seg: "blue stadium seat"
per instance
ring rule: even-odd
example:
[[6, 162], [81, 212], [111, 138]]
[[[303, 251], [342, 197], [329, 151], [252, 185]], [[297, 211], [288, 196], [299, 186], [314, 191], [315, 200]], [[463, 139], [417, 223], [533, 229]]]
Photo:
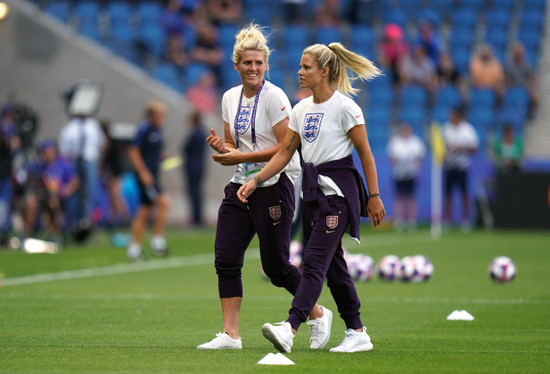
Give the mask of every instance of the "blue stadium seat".
[[491, 89], [479, 88], [472, 88], [470, 91], [470, 108], [479, 108], [485, 110], [492, 110], [496, 103], [496, 95], [495, 91]]
[[403, 87], [401, 94], [401, 106], [418, 106], [422, 107], [426, 106], [427, 102], [428, 94], [427, 90], [423, 87], [415, 85], [410, 85]]
[[65, 23], [68, 23], [71, 15], [71, 7], [69, 1], [61, 0], [54, 0], [46, 3], [44, 8], [45, 12], [57, 19]]
[[384, 24], [392, 23], [395, 24], [399, 25], [402, 29], [406, 29], [408, 20], [408, 16], [407, 16], [406, 12], [400, 9], [391, 9], [390, 11], [382, 13], [382, 17]]
[[501, 9], [509, 12], [513, 11], [514, 7], [518, 3], [517, 0], [500, 0], [496, 1], [492, 1], [491, 3], [492, 9]]
[[319, 27], [314, 31], [315, 41], [319, 43], [327, 45], [333, 42], [342, 42], [342, 34], [339, 28], [331, 27]]
[[465, 49], [463, 48], [470, 50], [474, 44], [474, 40], [475, 36], [473, 31], [467, 28], [463, 29], [459, 27], [453, 27], [450, 37], [449, 44], [450, 42], [451, 51], [458, 48]]
[[370, 27], [362, 25], [353, 25], [350, 31], [350, 37], [351, 49], [360, 54], [370, 59], [375, 59], [376, 55], [375, 44], [376, 46], [376, 38], [373, 31]]
[[309, 38], [309, 31], [306, 26], [298, 25], [289, 25], [283, 29], [283, 41], [285, 49], [289, 50], [294, 48], [298, 48], [302, 50], [310, 43]]
[[139, 2], [136, 9], [139, 20], [142, 26], [160, 25], [161, 23], [163, 12], [163, 5], [160, 4], [160, 2], [148, 1]]
[[542, 12], [532, 9], [527, 9], [522, 12], [520, 16], [520, 24], [519, 26], [520, 32], [526, 30], [532, 30], [539, 31], [543, 29], [544, 24], [545, 20], [544, 21], [545, 16], [544, 12]]
[[[387, 86], [383, 84], [375, 85], [371, 83], [367, 83], [367, 89], [369, 100], [369, 105], [379, 106], [384, 108], [388, 108], [392, 105], [394, 98], [393, 90], [391, 86]], [[376, 79], [372, 82], [376, 81], [377, 77]]]
[[151, 74], [154, 78], [175, 89], [181, 92], [182, 90], [182, 86], [179, 75], [177, 69], [174, 65], [167, 63], [162, 63], [153, 68]]
[[102, 38], [101, 32], [97, 24], [94, 24], [85, 22], [79, 24], [78, 29], [79, 34], [81, 34], [90, 39], [94, 41], [99, 42], [103, 39]]
[[462, 99], [459, 91], [456, 86], [446, 85], [438, 88], [435, 94], [435, 101], [434, 105], [443, 107], [448, 108], [454, 107], [461, 104]]
[[148, 50], [151, 54], [157, 57], [162, 57], [166, 40], [166, 36], [162, 27], [160, 24], [148, 24], [140, 28], [139, 40], [144, 43]]
[[511, 13], [505, 10], [499, 9], [489, 11], [486, 15], [487, 28], [491, 30], [507, 30], [511, 23]]
[[542, 37], [541, 33], [536, 31], [532, 29], [526, 30], [520, 30], [518, 36], [518, 40], [521, 41], [527, 51], [528, 50], [537, 53], [540, 51], [542, 44]]
[[93, 23], [97, 23], [100, 13], [100, 6], [98, 2], [94, 1], [81, 1], [76, 4], [74, 9], [77, 16], [80, 22]]
[[459, 73], [463, 75], [468, 73], [469, 69], [469, 64], [471, 56], [471, 48], [467, 47], [460, 48], [456, 47], [451, 49], [451, 55], [454, 62], [455, 67]]
[[524, 10], [533, 10], [542, 13], [544, 13], [546, 9], [547, 1], [548, 0], [527, 0], [523, 1]]
[[429, 114], [429, 118], [430, 122], [435, 122], [439, 124], [443, 124], [445, 123], [449, 120], [450, 108], [450, 107], [442, 105], [437, 105], [436, 104]]
[[474, 11], [478, 10], [484, 5], [485, 1], [486, 0], [461, 0], [460, 3], [460, 5], [464, 8], [471, 10], [469, 11]]
[[507, 124], [512, 125], [515, 130], [519, 132], [523, 131], [525, 124], [527, 120], [527, 110], [519, 109], [515, 107], [502, 107], [498, 112], [497, 125], [501, 127]]
[[520, 110], [525, 110], [528, 108], [530, 100], [528, 91], [525, 87], [521, 86], [515, 86], [513, 87], [508, 87], [505, 92], [502, 105], [504, 107], [517, 108]]
[[127, 1], [111, 1], [106, 4], [107, 13], [109, 17], [109, 22], [112, 28], [116, 25], [121, 24], [129, 25], [132, 12], [130, 5]]
[[478, 14], [470, 9], [460, 8], [455, 10], [450, 13], [450, 19], [453, 29], [472, 30], [474, 29], [478, 21]]
[[366, 120], [368, 128], [373, 127], [378, 127], [389, 128], [391, 121], [391, 111], [384, 107], [380, 106], [373, 105], [369, 105], [366, 115]]
[[427, 118], [425, 109], [420, 106], [406, 105], [400, 107], [398, 119], [401, 122], [406, 122], [410, 123], [412, 127], [414, 132], [420, 136], [424, 134], [424, 125]]
[[485, 39], [484, 37], [485, 42], [493, 47], [493, 50], [505, 51], [509, 43], [507, 32], [507, 30], [503, 29], [488, 29], [485, 34]]
[[250, 21], [253, 21], [258, 24], [263, 26], [272, 25], [274, 20], [273, 19], [274, 15], [269, 5], [269, 2], [256, 1], [245, 7], [244, 8], [246, 18]]

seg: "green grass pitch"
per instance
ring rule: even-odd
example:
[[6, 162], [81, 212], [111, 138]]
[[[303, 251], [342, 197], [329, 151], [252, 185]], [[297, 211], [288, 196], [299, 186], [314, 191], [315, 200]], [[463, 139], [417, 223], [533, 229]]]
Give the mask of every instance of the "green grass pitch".
[[[260, 276], [256, 241], [251, 245], [243, 272], [245, 296], [241, 313], [242, 351], [198, 351], [195, 346], [212, 338], [222, 328], [216, 276], [213, 267], [213, 231], [169, 231], [168, 238], [172, 252], [171, 258], [161, 260], [151, 259], [142, 264], [126, 264], [124, 249], [110, 247], [106, 236], [98, 232], [86, 247], [67, 247], [55, 255], [36, 255], [0, 250], [0, 362], [0, 373], [544, 373], [550, 373], [550, 232], [474, 231], [467, 235], [453, 230], [434, 242], [426, 229], [410, 235], [363, 227], [362, 243], [358, 247], [346, 238], [344, 244], [351, 253], [368, 253], [376, 261], [386, 254], [406, 255], [425, 254], [432, 260], [435, 270], [432, 279], [422, 284], [385, 283], [376, 278], [356, 285], [362, 301], [362, 316], [374, 344], [372, 352], [349, 354], [330, 353], [327, 349], [340, 343], [345, 329], [326, 286], [319, 302], [335, 312], [331, 338], [325, 350], [313, 351], [308, 348], [309, 332], [305, 324], [298, 332], [290, 358], [296, 366], [267, 367], [255, 364], [268, 353], [275, 352], [271, 344], [262, 337], [260, 329], [263, 323], [280, 321], [286, 318], [291, 298], [286, 292], [273, 286]], [[518, 268], [517, 278], [509, 284], [496, 284], [489, 279], [487, 269], [489, 262], [498, 255], [511, 256]], [[474, 322], [447, 321], [446, 316], [456, 309], [465, 309], [475, 316]]]

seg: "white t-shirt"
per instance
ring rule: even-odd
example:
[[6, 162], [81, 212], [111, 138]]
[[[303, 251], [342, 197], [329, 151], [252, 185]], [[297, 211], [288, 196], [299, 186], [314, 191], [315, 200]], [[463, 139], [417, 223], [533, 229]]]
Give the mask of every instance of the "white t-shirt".
[[[353, 150], [353, 144], [347, 133], [354, 126], [365, 124], [362, 109], [350, 98], [335, 90], [331, 98], [320, 104], [313, 103], [313, 96], [303, 99], [293, 108], [290, 118], [289, 128], [299, 134], [301, 138], [302, 156], [305, 162], [310, 162], [316, 165], [343, 158], [351, 154]], [[336, 195], [343, 196], [342, 192], [331, 178], [319, 175], [319, 186], [325, 195]]]
[[443, 138], [448, 149], [445, 155], [445, 166], [452, 169], [466, 170], [470, 165], [471, 161], [471, 157], [470, 153], [451, 151], [449, 147], [464, 147], [477, 148], [479, 144], [479, 140], [476, 132], [472, 125], [465, 121], [461, 121], [458, 125], [454, 125], [448, 121], [443, 129]]
[[[239, 113], [239, 151], [247, 153], [265, 149], [277, 144], [277, 140], [271, 128], [290, 115], [291, 107], [289, 99], [281, 89], [266, 80], [261, 91], [256, 111], [255, 120], [256, 149], [252, 143], [251, 116], [256, 96], [249, 98], [243, 96]], [[232, 137], [236, 142], [235, 129], [235, 119], [242, 90], [242, 84], [226, 91], [222, 99], [222, 115], [223, 121], [229, 123]], [[240, 163], [230, 182], [243, 184], [251, 180], [268, 162]], [[292, 182], [295, 182], [301, 171], [298, 154], [296, 152], [284, 171]], [[271, 186], [279, 181], [280, 173], [263, 182], [261, 187]]]
[[101, 155], [101, 149], [105, 141], [105, 136], [98, 121], [90, 117], [85, 118], [73, 118], [61, 131], [59, 137], [59, 150], [61, 155], [73, 160], [82, 157], [85, 161], [94, 162], [98, 162]]
[[388, 154], [393, 163], [393, 175], [396, 180], [414, 179], [419, 175], [421, 167], [421, 160], [424, 158], [426, 151], [425, 145], [419, 137], [413, 134], [407, 137], [398, 134], [392, 137], [388, 145]]

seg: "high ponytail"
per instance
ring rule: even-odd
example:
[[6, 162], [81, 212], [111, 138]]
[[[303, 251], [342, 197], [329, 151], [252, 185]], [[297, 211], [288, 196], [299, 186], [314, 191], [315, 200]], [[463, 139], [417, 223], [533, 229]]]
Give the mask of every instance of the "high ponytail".
[[[327, 46], [322, 44], [315, 44], [306, 48], [303, 53], [308, 53], [315, 57], [317, 63], [320, 68], [329, 67], [329, 81], [333, 88], [348, 96], [355, 95], [359, 90], [353, 87], [352, 82], [357, 79], [364, 80], [370, 80], [383, 73], [369, 59], [348, 50], [341, 43], [332, 43]], [[348, 75], [348, 69], [352, 71], [353, 75]]]

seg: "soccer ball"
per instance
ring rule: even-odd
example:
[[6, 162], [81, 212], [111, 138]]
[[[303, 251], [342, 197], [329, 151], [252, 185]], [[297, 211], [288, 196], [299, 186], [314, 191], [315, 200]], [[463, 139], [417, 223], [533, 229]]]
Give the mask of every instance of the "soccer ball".
[[378, 262], [377, 269], [378, 274], [381, 279], [387, 281], [395, 281], [401, 279], [401, 261], [399, 257], [395, 255], [386, 255]]
[[512, 281], [516, 275], [517, 269], [515, 264], [509, 257], [503, 256], [499, 256], [492, 260], [489, 266], [489, 273], [491, 278], [496, 281], [502, 283], [506, 283]]
[[401, 279], [406, 282], [417, 283], [428, 280], [433, 274], [433, 265], [429, 259], [425, 256], [421, 255], [416, 255], [412, 256], [407, 256], [401, 259]]
[[370, 256], [363, 254], [355, 254], [357, 255], [348, 254], [346, 260], [348, 267], [348, 271], [353, 281], [359, 282], [363, 282], [367, 281], [371, 279], [374, 273], [374, 267], [375, 269], [374, 260]]

